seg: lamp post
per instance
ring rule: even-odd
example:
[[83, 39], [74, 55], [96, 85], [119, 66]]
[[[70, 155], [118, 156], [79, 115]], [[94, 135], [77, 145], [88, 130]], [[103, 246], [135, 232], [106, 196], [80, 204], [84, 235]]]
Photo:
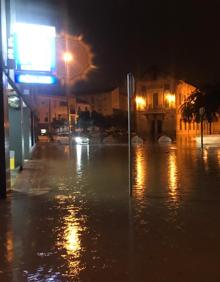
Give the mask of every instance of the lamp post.
[[135, 88], [135, 82], [133, 74], [129, 73], [127, 75], [127, 93], [128, 111], [128, 164], [129, 190], [129, 195], [132, 196], [132, 157], [132, 152], [131, 133], [131, 100], [134, 94]]
[[70, 52], [66, 52], [63, 54], [63, 58], [65, 65], [65, 92], [67, 100], [67, 121], [69, 134], [69, 146], [71, 149], [71, 142], [72, 138], [71, 133], [71, 120], [70, 103], [70, 90], [69, 85], [70, 87], [69, 74], [69, 65], [73, 59], [73, 57], [71, 53]]

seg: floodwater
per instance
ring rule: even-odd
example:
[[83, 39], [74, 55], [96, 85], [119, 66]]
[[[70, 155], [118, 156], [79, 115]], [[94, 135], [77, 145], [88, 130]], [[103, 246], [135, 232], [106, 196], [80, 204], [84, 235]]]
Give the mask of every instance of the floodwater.
[[24, 170], [18, 177], [13, 191], [6, 200], [0, 201], [0, 282], [45, 281], [86, 281], [96, 282], [119, 281], [152, 282], [156, 281], [177, 282], [220, 282], [220, 148], [206, 148], [203, 153], [190, 142], [180, 142], [172, 145], [147, 144], [133, 148], [133, 197], [129, 199], [127, 167], [127, 146], [74, 146], [70, 155], [66, 146], [45, 143], [38, 147], [33, 159], [27, 163]]

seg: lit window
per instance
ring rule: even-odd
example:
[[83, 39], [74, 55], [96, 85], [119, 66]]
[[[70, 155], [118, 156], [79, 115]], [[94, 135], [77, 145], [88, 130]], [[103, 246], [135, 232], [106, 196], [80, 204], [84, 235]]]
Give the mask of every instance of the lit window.
[[170, 108], [174, 108], [175, 106], [175, 102], [176, 98], [175, 100], [175, 94], [168, 93], [167, 95], [166, 93], [165, 99], [167, 102]]
[[137, 110], [144, 110], [146, 106], [146, 102], [144, 98], [140, 96], [137, 96], [135, 100], [136, 104]]

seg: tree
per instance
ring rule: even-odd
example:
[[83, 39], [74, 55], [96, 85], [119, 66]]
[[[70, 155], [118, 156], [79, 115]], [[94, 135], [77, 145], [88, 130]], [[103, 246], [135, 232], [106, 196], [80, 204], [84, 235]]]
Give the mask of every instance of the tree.
[[106, 119], [102, 114], [95, 111], [92, 111], [91, 116], [92, 125], [95, 126], [96, 126], [103, 129], [106, 127]]
[[51, 124], [51, 127], [55, 130], [62, 128], [63, 128], [66, 122], [67, 121], [63, 118], [58, 119], [54, 118], [53, 119], [53, 120]]
[[[208, 85], [200, 89], [196, 89], [190, 96], [188, 96], [186, 100], [180, 108], [183, 120], [186, 122], [190, 122], [194, 119], [197, 123], [201, 121], [201, 118], [208, 121], [210, 125], [209, 130], [211, 135], [211, 128], [212, 122], [217, 120], [220, 113], [220, 84], [216, 84], [214, 85]], [[200, 115], [201, 111], [199, 110], [202, 108], [204, 109], [204, 113], [202, 116]]]
[[78, 114], [77, 126], [78, 128], [82, 128], [84, 132], [87, 132], [87, 130], [91, 123], [91, 120], [90, 113], [86, 107], [85, 111], [79, 111]]

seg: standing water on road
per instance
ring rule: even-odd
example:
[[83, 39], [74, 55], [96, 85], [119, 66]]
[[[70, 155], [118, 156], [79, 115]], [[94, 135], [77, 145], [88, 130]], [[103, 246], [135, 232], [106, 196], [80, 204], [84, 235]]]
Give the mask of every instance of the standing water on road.
[[70, 155], [68, 147], [54, 144], [39, 144], [32, 161], [26, 164], [23, 172], [18, 176], [12, 192], [6, 200], [0, 202], [0, 237], [1, 241], [0, 258], [0, 281], [93, 281], [138, 281], [195, 282], [220, 281], [219, 261], [220, 245], [220, 226], [219, 222], [220, 206], [220, 148], [208, 148], [202, 152], [192, 144], [167, 145], [149, 144], [133, 147], [133, 199], [129, 198], [128, 187], [127, 146], [74, 146]]

